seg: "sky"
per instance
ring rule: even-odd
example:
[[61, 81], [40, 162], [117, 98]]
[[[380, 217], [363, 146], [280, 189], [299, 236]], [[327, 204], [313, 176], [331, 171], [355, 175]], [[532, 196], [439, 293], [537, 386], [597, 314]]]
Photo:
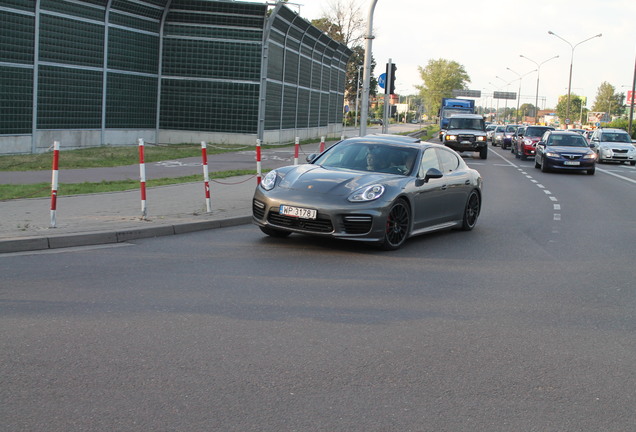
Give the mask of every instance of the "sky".
[[[541, 1], [519, 0], [466, 0], [438, 1], [414, 0], [378, 0], [373, 15], [374, 38], [371, 50], [377, 63], [376, 76], [384, 71], [383, 65], [390, 59], [397, 65], [396, 80], [397, 94], [417, 94], [415, 86], [423, 84], [417, 67], [425, 67], [430, 60], [444, 59], [455, 61], [463, 65], [471, 80], [467, 88], [482, 91], [482, 99], [477, 101], [478, 105], [495, 105], [486, 96], [495, 91], [518, 92], [521, 83], [521, 103], [535, 103], [537, 81], [536, 64], [557, 56], [540, 67], [539, 80], [539, 107], [554, 108], [560, 95], [567, 95], [570, 65], [572, 60], [572, 94], [588, 97], [587, 107], [591, 108], [601, 83], [607, 82], [615, 87], [617, 93], [625, 93], [632, 88], [636, 57], [636, 0], [561, 0]], [[290, 8], [309, 21], [322, 16], [333, 0], [290, 0]], [[366, 23], [372, 0], [357, 0]], [[574, 52], [568, 43], [547, 32], [551, 31], [575, 46]], [[577, 44], [601, 32], [602, 36]], [[524, 59], [521, 54], [535, 62]]]

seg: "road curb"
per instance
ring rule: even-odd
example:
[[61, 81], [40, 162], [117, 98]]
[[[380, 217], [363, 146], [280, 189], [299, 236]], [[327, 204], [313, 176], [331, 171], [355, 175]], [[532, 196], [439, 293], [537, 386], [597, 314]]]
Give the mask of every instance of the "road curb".
[[241, 216], [212, 221], [193, 222], [144, 228], [86, 233], [77, 233], [55, 236], [33, 237], [17, 239], [0, 240], [0, 253], [11, 253], [63, 248], [104, 244], [119, 243], [139, 239], [189, 233], [199, 231], [242, 225], [251, 223], [252, 215], [248, 216]]

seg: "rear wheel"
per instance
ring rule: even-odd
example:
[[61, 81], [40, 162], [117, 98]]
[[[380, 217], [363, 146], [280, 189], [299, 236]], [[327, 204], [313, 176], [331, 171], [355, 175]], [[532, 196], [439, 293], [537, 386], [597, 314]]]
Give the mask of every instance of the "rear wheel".
[[280, 230], [269, 227], [260, 227], [261, 231], [267, 235], [273, 237], [279, 238], [283, 238], [288, 237], [291, 233], [292, 232], [284, 231]]
[[384, 240], [381, 244], [381, 248], [385, 250], [395, 250], [401, 247], [407, 238], [410, 230], [410, 211], [408, 205], [403, 199], [399, 199], [394, 203], [389, 211], [386, 221], [385, 226]]
[[479, 193], [477, 191], [473, 190], [470, 194], [467, 201], [464, 213], [462, 226], [462, 230], [468, 231], [473, 229], [476, 224], [480, 211], [481, 201]]

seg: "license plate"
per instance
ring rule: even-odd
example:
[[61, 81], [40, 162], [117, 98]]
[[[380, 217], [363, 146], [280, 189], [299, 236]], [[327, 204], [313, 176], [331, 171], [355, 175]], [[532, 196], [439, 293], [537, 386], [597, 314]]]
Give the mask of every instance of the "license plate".
[[279, 210], [279, 214], [291, 217], [295, 217], [305, 219], [316, 219], [317, 215], [317, 210], [285, 205], [280, 205]]
[[564, 161], [564, 165], [571, 166], [579, 166], [580, 164], [580, 162], [578, 161]]

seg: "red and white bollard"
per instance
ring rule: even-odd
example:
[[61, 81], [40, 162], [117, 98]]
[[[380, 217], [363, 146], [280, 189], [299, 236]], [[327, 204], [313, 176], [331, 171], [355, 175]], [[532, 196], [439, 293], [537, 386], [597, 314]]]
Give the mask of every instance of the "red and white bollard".
[[299, 137], [296, 137], [295, 139], [294, 158], [294, 165], [298, 165], [299, 153]]
[[144, 150], [144, 140], [140, 138], [138, 139], [139, 153], [140, 181], [141, 199], [141, 205], [142, 219], [145, 219], [147, 215], [146, 198], [146, 175], [145, 171]]
[[257, 181], [257, 185], [260, 185], [262, 177], [261, 156], [261, 140], [257, 138], [256, 143], [256, 159]]
[[322, 136], [321, 139], [319, 150], [320, 153], [324, 152], [325, 148], [325, 136]]
[[207, 157], [207, 147], [205, 141], [201, 142], [202, 157], [204, 184], [205, 191], [206, 209], [207, 213], [211, 212], [210, 198], [209, 175]]
[[59, 160], [59, 151], [60, 145], [59, 141], [54, 141], [54, 147], [52, 167], [51, 195], [50, 220], [50, 228], [56, 228], [56, 206], [58, 187]]

